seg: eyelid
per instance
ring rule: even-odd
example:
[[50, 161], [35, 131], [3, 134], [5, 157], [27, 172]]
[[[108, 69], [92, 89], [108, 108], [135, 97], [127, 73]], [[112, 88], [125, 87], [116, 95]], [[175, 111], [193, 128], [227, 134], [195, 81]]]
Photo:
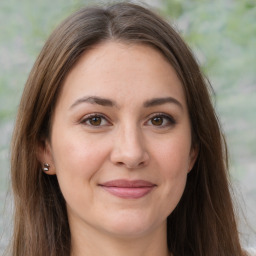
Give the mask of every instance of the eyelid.
[[[172, 126], [176, 124], [177, 123], [173, 116], [172, 115], [161, 112], [156, 112], [158, 113], [153, 113], [148, 116], [146, 121], [144, 123], [147, 125], [154, 126], [160, 128], [162, 128]], [[109, 126], [113, 125], [112, 124], [108, 117], [101, 113], [95, 112], [96, 113], [91, 113], [84, 116], [83, 117], [79, 123], [80, 123], [89, 127], [98, 128]], [[159, 125], [159, 126], [151, 124], [147, 124], [155, 117], [160, 117], [166, 120], [167, 120], [168, 123], [164, 125]], [[106, 124], [101, 124], [97, 126], [98, 125], [87, 124], [86, 122], [92, 118], [95, 118], [93, 117], [98, 117], [108, 123]]]
[[[157, 126], [155, 124], [155, 127], [162, 128], [175, 125], [177, 123], [175, 119], [172, 115], [161, 112], [157, 112], [159, 113], [154, 113], [148, 116], [147, 121], [145, 122], [146, 124], [150, 121], [155, 117], [160, 117], [164, 118], [168, 120], [169, 124], [165, 125], [161, 125]], [[154, 126], [153, 124], [150, 125]]]
[[[88, 114], [84, 116], [83, 117], [80, 122], [80, 123], [89, 127], [98, 128], [112, 125], [112, 123], [110, 121], [104, 114], [100, 113], [91, 113], [89, 114]], [[94, 118], [95, 117], [99, 117], [107, 122], [109, 124], [107, 124], [96, 126], [88, 124], [85, 122], [92, 118]]]

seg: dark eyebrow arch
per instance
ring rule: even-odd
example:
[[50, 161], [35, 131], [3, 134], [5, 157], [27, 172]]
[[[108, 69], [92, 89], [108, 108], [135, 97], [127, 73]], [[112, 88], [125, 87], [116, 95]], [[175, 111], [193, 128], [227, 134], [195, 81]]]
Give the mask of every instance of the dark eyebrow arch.
[[73, 103], [70, 108], [71, 109], [80, 104], [83, 103], [98, 104], [98, 105], [111, 107], [116, 106], [116, 103], [111, 100], [95, 96], [88, 96], [80, 98]]
[[[97, 104], [103, 106], [113, 107], [117, 107], [117, 104], [113, 101], [109, 99], [99, 97], [95, 96], [88, 96], [80, 98], [73, 103], [70, 108], [71, 109], [80, 104], [83, 103]], [[179, 101], [172, 97], [167, 97], [165, 98], [155, 98], [148, 100], [144, 102], [143, 106], [147, 108], [147, 107], [151, 107], [165, 104], [170, 103], [175, 104], [181, 108], [183, 111], [183, 107], [182, 105]]]
[[146, 107], [151, 107], [161, 105], [168, 103], [176, 104], [178, 106], [183, 110], [183, 106], [182, 105], [179, 101], [172, 97], [167, 97], [165, 98], [157, 98], [151, 99], [147, 101], [143, 104], [145, 108]]

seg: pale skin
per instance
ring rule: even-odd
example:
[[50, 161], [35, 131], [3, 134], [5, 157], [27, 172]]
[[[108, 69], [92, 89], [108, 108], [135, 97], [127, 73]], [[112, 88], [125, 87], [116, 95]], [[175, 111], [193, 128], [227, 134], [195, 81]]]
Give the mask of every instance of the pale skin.
[[[184, 93], [182, 85], [173, 68], [159, 52], [149, 46], [138, 44], [126, 44], [118, 42], [110, 41], [96, 46], [84, 54], [65, 79], [62, 90], [59, 96], [52, 120], [51, 138], [46, 140], [43, 147], [39, 151], [39, 161], [50, 164], [49, 175], [57, 175], [61, 190], [66, 201], [70, 228], [71, 232], [72, 256], [121, 256], [169, 256], [166, 239], [166, 219], [179, 202], [185, 187], [187, 175], [192, 168], [197, 156], [197, 150], [191, 145], [191, 130], [189, 116]], [[138, 197], [137, 192], [120, 190], [121, 196], [111, 193], [103, 187], [106, 182], [120, 179], [128, 181], [141, 180], [148, 182], [153, 185], [148, 192]]]

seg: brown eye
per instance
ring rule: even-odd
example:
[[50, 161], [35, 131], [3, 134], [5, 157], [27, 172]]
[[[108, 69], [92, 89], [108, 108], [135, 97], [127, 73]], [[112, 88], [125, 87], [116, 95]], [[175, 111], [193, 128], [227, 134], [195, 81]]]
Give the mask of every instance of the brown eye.
[[153, 118], [152, 117], [151, 121], [153, 125], [157, 126], [161, 126], [163, 123], [163, 117], [158, 116]]
[[102, 119], [103, 118], [99, 117], [95, 116], [97, 117], [93, 117], [89, 119], [88, 120], [90, 124], [90, 125], [94, 126], [98, 126], [101, 125]]
[[104, 116], [96, 114], [91, 114], [87, 116], [80, 122], [84, 125], [91, 127], [98, 127], [109, 126], [110, 124], [110, 123]]
[[159, 113], [161, 114], [156, 114], [149, 119], [146, 123], [148, 125], [149, 125], [160, 128], [164, 128], [173, 126], [177, 123], [176, 122], [173, 117], [169, 115], [163, 114]]

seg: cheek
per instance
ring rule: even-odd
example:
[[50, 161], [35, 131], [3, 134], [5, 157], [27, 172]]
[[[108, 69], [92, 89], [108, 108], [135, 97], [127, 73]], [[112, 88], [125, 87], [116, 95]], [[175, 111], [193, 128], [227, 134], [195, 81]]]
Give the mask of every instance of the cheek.
[[162, 192], [159, 196], [159, 200], [166, 203], [160, 206], [167, 216], [172, 212], [179, 202], [184, 190], [185, 186], [186, 186], [187, 174], [189, 170], [190, 156], [190, 143], [186, 142], [189, 141], [181, 138], [167, 140], [156, 147], [154, 152], [159, 175], [161, 175], [161, 180]]
[[54, 136], [60, 139], [55, 139], [53, 151], [54, 155], [54, 164], [56, 169], [56, 173], [60, 188], [68, 206], [73, 209], [76, 209], [84, 205], [83, 207], [88, 207], [88, 205], [92, 205], [93, 195], [93, 188], [95, 185], [97, 178], [101, 171], [101, 168], [108, 154], [108, 145], [101, 141], [101, 146], [99, 147], [98, 143], [82, 136], [58, 136], [60, 137]]
[[169, 177], [169, 176], [173, 176], [173, 178], [178, 177], [183, 173], [184, 173], [185, 171], [186, 175], [189, 170], [190, 162], [190, 151], [191, 145], [190, 141], [189, 136], [174, 136], [174, 138], [171, 138], [167, 139], [161, 143], [155, 145], [154, 149], [154, 153], [157, 157], [156, 158], [158, 162], [162, 167], [161, 169], [163, 170], [165, 175]]
[[108, 154], [108, 145], [101, 140], [101, 146], [98, 145], [97, 141], [90, 139], [78, 134], [77, 135], [71, 134], [68, 136], [55, 136], [55, 141], [53, 141], [53, 152], [54, 164], [56, 169], [56, 173], [60, 187], [64, 197], [68, 204], [72, 204], [81, 198], [81, 193], [87, 196], [89, 201], [93, 186], [96, 181], [95, 181], [101, 170], [102, 164], [105, 160]]
[[165, 184], [166, 194], [171, 194], [173, 198], [177, 195], [179, 197], [183, 191], [186, 183], [187, 175], [189, 167], [189, 155], [183, 151], [181, 149], [180, 151], [176, 148], [170, 148], [170, 147], [160, 156], [159, 157], [159, 163], [161, 171], [161, 174], [163, 181], [164, 186]]
[[53, 153], [54, 162], [56, 169], [57, 173], [65, 170], [67, 172], [83, 175], [87, 174], [89, 177], [91, 172], [95, 171], [100, 164], [107, 155], [108, 147], [107, 143], [105, 143], [102, 140], [99, 147], [97, 141], [86, 137], [82, 135], [67, 134], [66, 136], [55, 136], [56, 140], [52, 143], [54, 144]]

